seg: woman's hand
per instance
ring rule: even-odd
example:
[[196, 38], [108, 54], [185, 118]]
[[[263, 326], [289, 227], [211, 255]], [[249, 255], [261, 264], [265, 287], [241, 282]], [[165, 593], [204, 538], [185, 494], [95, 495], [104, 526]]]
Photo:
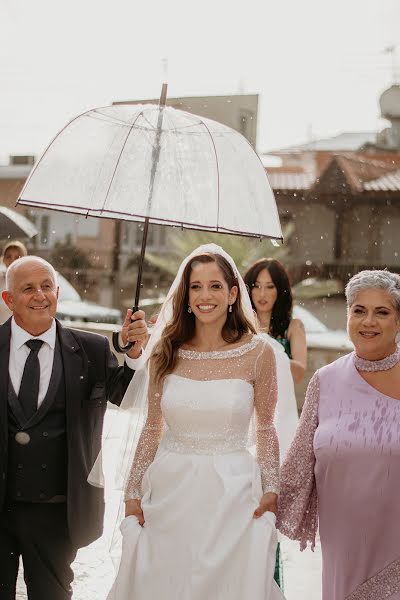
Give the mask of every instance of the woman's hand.
[[262, 516], [266, 511], [272, 512], [275, 514], [277, 513], [278, 505], [278, 495], [272, 492], [268, 492], [261, 497], [260, 503], [254, 513], [254, 518], [258, 518]]
[[137, 516], [139, 524], [143, 527], [145, 521], [143, 512], [141, 508], [141, 504], [140, 500], [136, 499], [133, 499], [125, 501], [125, 517], [132, 516]]

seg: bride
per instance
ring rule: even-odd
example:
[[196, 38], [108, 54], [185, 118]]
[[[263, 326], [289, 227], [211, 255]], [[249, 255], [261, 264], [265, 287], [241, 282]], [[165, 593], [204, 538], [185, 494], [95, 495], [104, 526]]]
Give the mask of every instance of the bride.
[[283, 600], [283, 595], [273, 580], [277, 539], [275, 525], [279, 484], [279, 445], [273, 420], [277, 396], [277, 380], [274, 353], [265, 336], [256, 334], [253, 314], [244, 283], [232, 259], [218, 246], [211, 244], [197, 249], [183, 262], [159, 316], [146, 351], [149, 358], [145, 367], [136, 372], [122, 407], [131, 411], [135, 425], [129, 427], [129, 441], [119, 461], [123, 472], [128, 466], [125, 481], [125, 518], [120, 526], [123, 537], [122, 556], [117, 575], [108, 600], [258, 600]]

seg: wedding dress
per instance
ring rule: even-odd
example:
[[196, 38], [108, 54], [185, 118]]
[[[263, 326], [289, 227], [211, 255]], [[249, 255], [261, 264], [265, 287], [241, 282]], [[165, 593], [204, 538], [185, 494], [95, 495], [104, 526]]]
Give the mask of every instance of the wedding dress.
[[[257, 519], [253, 515], [264, 492], [279, 492], [279, 448], [273, 420], [277, 394], [274, 352], [263, 336], [252, 335], [240, 346], [217, 352], [197, 352], [181, 349], [175, 371], [166, 377], [162, 390], [156, 387], [150, 373], [148, 418], [140, 437], [126, 489], [126, 498], [140, 498], [145, 521], [142, 528], [135, 516], [129, 516], [121, 524], [123, 539], [122, 556], [115, 582], [107, 600], [283, 600], [284, 596], [273, 579], [277, 538], [274, 513], [267, 512]], [[254, 437], [254, 454], [249, 449], [249, 435]]]

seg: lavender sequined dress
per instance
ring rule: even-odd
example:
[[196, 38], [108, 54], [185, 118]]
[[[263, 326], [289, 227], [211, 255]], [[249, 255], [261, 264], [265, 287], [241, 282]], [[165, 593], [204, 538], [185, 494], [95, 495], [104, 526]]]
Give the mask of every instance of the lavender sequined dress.
[[282, 470], [280, 515], [278, 525], [283, 533], [300, 541], [303, 548], [314, 541], [318, 520], [323, 558], [323, 600], [400, 600], [400, 401], [378, 392], [363, 379], [355, 368], [352, 353], [319, 370], [310, 382], [299, 428]]

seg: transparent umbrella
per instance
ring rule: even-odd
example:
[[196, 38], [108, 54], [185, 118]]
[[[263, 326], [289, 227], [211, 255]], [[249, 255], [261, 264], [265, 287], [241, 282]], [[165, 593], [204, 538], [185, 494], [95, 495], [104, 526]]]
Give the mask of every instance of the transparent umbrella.
[[[58, 133], [32, 171], [17, 202], [27, 205], [93, 216], [144, 222], [144, 231], [134, 308], [138, 307], [143, 262], [149, 223], [172, 225], [187, 228], [265, 238], [281, 239], [282, 235], [275, 200], [264, 169], [257, 155], [247, 140], [239, 133], [220, 123], [165, 106], [167, 88], [164, 83], [159, 105], [142, 105], [120, 104], [90, 110], [75, 118]], [[115, 340], [114, 344], [119, 351], [123, 350]]]

